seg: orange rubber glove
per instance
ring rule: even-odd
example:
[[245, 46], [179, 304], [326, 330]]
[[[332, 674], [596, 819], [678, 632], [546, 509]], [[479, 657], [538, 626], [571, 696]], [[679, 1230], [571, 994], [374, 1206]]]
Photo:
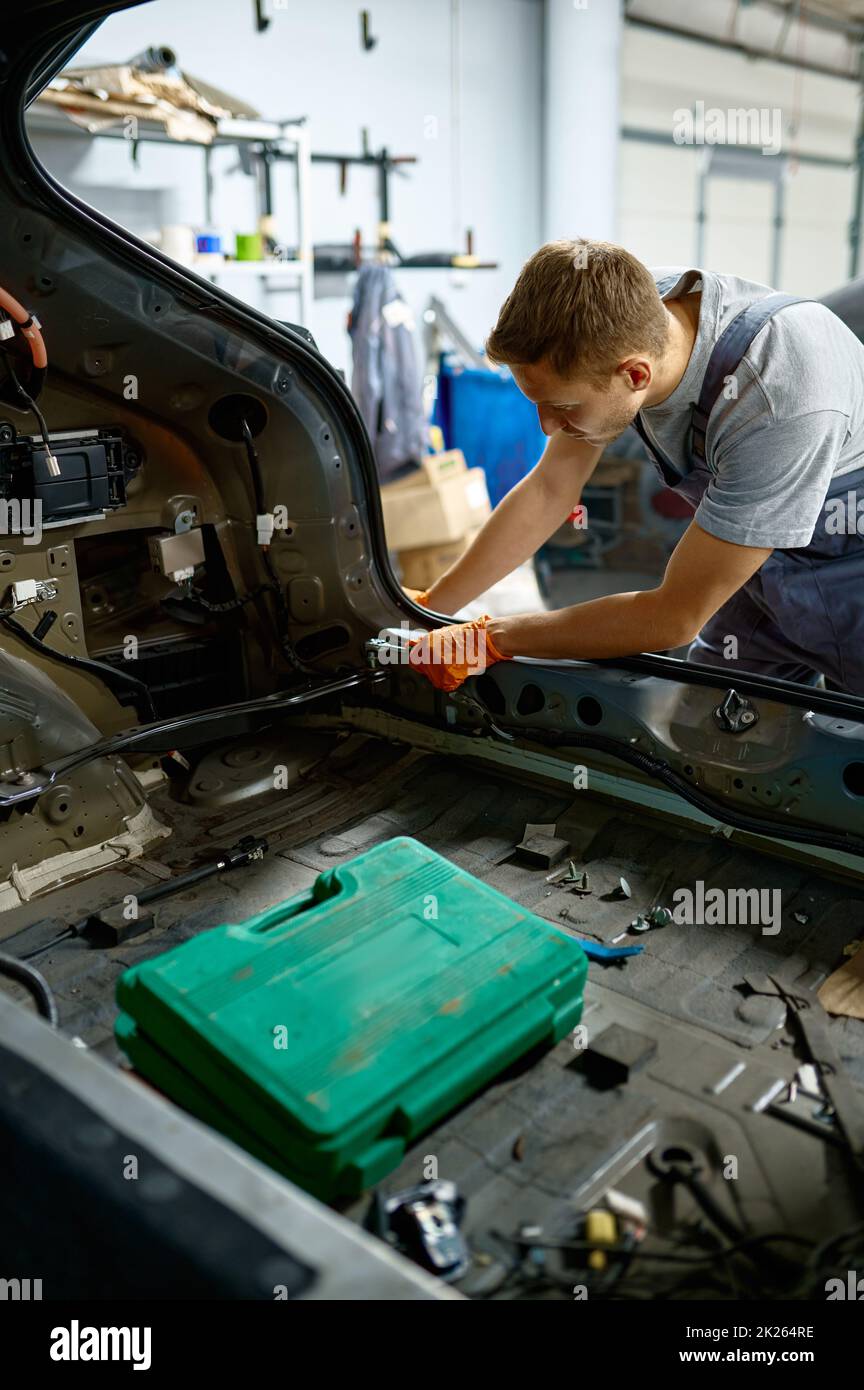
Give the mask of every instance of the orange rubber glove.
[[457, 689], [467, 677], [480, 674], [493, 664], [501, 660], [511, 659], [496, 649], [486, 630], [490, 615], [472, 621], [449, 625], [429, 631], [423, 637], [413, 639], [409, 645], [409, 663], [427, 677], [435, 688], [447, 692]]
[[402, 585], [404, 592], [412, 601], [421, 606], [428, 606], [428, 595], [427, 591], [419, 591]]

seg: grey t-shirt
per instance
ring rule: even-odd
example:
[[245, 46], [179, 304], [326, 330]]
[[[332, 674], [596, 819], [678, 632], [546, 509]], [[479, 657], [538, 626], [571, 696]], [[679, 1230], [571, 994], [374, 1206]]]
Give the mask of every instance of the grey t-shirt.
[[[699, 525], [713, 536], [739, 544], [758, 547], [793, 548], [809, 544], [832, 477], [864, 467], [864, 347], [842, 321], [823, 304], [806, 302], [785, 307], [757, 333], [736, 371], [726, 400], [722, 391], [710, 415], [705, 454], [713, 475], [694, 515]], [[697, 401], [712, 349], [725, 327], [746, 305], [774, 292], [768, 287], [732, 276], [672, 267], [651, 269], [656, 281], [675, 274], [677, 281], [663, 299], [702, 291], [697, 336], [682, 380], [666, 400], [641, 412], [646, 431], [680, 472], [687, 471], [686, 442], [692, 402]]]

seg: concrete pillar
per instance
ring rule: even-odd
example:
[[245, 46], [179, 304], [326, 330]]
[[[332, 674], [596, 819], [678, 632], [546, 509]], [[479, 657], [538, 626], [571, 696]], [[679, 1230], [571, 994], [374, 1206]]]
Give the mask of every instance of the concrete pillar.
[[545, 0], [543, 171], [543, 241], [580, 236], [616, 240], [617, 169], [619, 140], [619, 77], [623, 21], [620, 0]]

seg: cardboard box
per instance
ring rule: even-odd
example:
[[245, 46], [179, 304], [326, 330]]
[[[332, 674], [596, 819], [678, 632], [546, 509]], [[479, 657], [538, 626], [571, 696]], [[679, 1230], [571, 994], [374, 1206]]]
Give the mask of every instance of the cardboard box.
[[460, 557], [482, 528], [478, 526], [472, 529], [458, 540], [442, 544], [417, 547], [398, 551], [398, 558], [402, 585], [425, 591]]
[[467, 466], [462, 450], [455, 449], [426, 455], [421, 459], [420, 466], [414, 471], [394, 482], [387, 484], [384, 490], [389, 491], [406, 487], [415, 487], [427, 484], [434, 486], [452, 476], [467, 473]]
[[388, 548], [399, 551], [421, 547], [439, 546], [459, 540], [473, 529], [481, 525], [490, 514], [491, 508], [485, 474], [481, 468], [467, 469], [460, 453], [457, 460], [447, 461], [444, 455], [429, 455], [430, 460], [439, 460], [437, 467], [432, 463], [419, 475], [414, 474], [381, 488], [383, 515]]

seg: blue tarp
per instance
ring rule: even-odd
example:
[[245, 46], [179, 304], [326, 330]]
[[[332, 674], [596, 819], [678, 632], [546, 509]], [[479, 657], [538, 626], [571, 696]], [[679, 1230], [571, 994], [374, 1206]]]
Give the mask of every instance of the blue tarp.
[[445, 355], [441, 359], [433, 423], [443, 428], [445, 447], [462, 449], [469, 467], [483, 467], [493, 508], [540, 460], [547, 439], [539, 425], [536, 407], [523, 396], [509, 375], [452, 366]]

